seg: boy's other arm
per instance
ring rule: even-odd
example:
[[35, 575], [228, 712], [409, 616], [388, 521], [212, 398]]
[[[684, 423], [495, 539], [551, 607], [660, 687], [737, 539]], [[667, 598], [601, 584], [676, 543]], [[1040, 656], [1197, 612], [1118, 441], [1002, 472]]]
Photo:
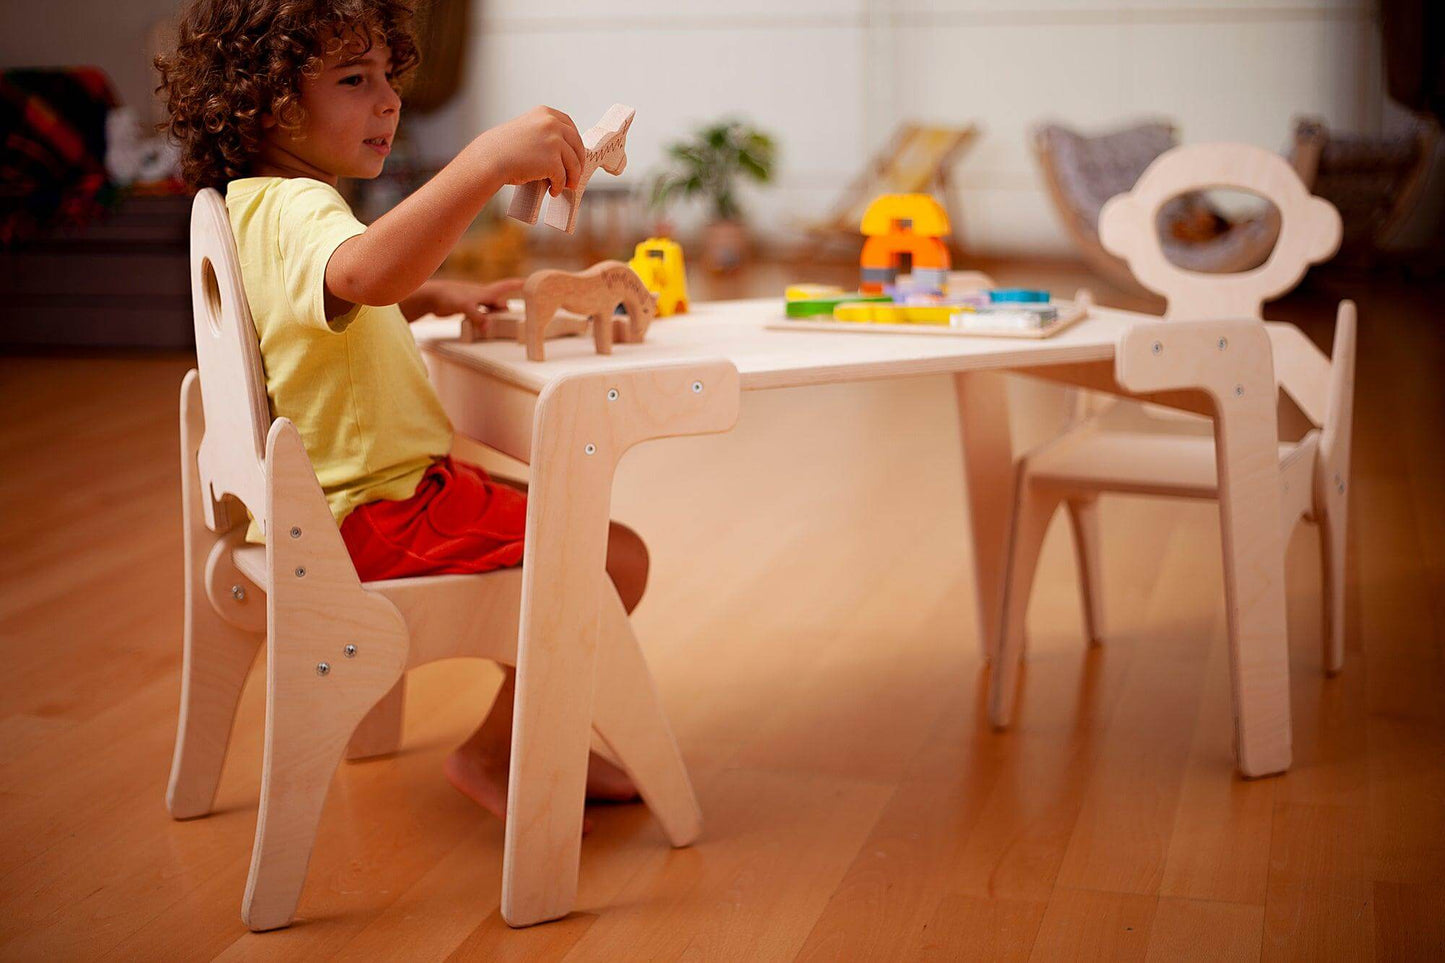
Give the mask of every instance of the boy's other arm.
[[328, 261], [325, 274], [327, 316], [343, 313], [349, 304], [388, 305], [406, 300], [430, 278], [489, 199], [504, 185], [548, 179], [552, 196], [577, 185], [585, 152], [580, 135], [567, 115], [541, 106], [476, 138], [451, 162], [423, 186], [367, 228], [365, 232], [342, 243]]
[[510, 278], [488, 283], [432, 278], [425, 282], [411, 295], [397, 303], [408, 323], [428, 314], [444, 316], [462, 314], [473, 321], [485, 325], [490, 311], [507, 309], [507, 298], [521, 293], [524, 281], [520, 278]]

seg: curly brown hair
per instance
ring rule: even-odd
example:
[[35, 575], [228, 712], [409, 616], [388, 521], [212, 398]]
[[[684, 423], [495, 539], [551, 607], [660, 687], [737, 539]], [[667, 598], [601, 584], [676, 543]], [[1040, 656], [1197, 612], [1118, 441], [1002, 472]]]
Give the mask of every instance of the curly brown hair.
[[382, 39], [391, 48], [393, 84], [399, 86], [420, 61], [413, 31], [414, 4], [409, 0], [194, 0], [181, 17], [174, 55], [155, 59], [167, 97], [170, 120], [161, 126], [180, 145], [184, 180], [194, 191], [207, 187], [222, 188], [229, 180], [246, 175], [263, 138], [262, 116], [270, 114], [283, 126], [294, 129], [305, 120], [299, 90], [302, 77], [318, 75], [324, 55], [352, 42], [366, 49]]

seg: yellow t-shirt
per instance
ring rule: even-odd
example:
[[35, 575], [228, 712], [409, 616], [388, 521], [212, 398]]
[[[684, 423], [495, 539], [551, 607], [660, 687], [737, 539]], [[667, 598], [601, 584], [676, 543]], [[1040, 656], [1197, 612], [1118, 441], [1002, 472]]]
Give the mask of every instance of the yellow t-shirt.
[[[326, 264], [340, 243], [365, 231], [334, 187], [309, 178], [249, 177], [229, 182], [225, 200], [237, 245], [243, 282], [258, 334], [271, 413], [296, 425], [338, 525], [355, 506], [377, 500], [410, 498], [431, 461], [450, 452], [454, 431], [431, 385], [417, 345], [398, 306], [356, 306], [328, 323], [324, 306]], [[253, 521], [247, 540], [263, 540]]]

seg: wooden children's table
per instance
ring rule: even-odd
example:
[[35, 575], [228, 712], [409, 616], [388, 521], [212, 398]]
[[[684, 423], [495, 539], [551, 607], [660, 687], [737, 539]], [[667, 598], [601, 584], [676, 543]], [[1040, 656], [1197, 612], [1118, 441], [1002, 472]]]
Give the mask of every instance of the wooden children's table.
[[1278, 773], [1290, 765], [1290, 729], [1275, 378], [1267, 326], [1255, 321], [1166, 322], [1141, 314], [1093, 308], [1087, 319], [1045, 340], [768, 330], [782, 315], [782, 298], [697, 304], [689, 314], [653, 323], [643, 344], [619, 344], [608, 357], [596, 354], [590, 337], [548, 341], [546, 362], [527, 361], [521, 344], [502, 341], [461, 343], [447, 322], [421, 322], [416, 331], [435, 386], [458, 432], [531, 465], [518, 646], [514, 735], [504, 855], [503, 913], [514, 926], [558, 918], [571, 911], [576, 895], [598, 632], [614, 469], [628, 447], [653, 438], [727, 431], [736, 421], [742, 391], [949, 373], [955, 381], [977, 593], [978, 634], [985, 656], [996, 650], [1003, 600], [1015, 471], [1003, 372], [1015, 372], [1203, 413], [1215, 420], [1238, 766], [1246, 777]]

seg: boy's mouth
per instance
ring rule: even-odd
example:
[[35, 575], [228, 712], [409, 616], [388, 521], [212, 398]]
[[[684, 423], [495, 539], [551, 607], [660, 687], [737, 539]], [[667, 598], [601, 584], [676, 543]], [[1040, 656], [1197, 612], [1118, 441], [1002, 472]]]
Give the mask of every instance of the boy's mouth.
[[363, 143], [384, 156], [390, 152], [389, 138], [382, 136], [365, 139]]

